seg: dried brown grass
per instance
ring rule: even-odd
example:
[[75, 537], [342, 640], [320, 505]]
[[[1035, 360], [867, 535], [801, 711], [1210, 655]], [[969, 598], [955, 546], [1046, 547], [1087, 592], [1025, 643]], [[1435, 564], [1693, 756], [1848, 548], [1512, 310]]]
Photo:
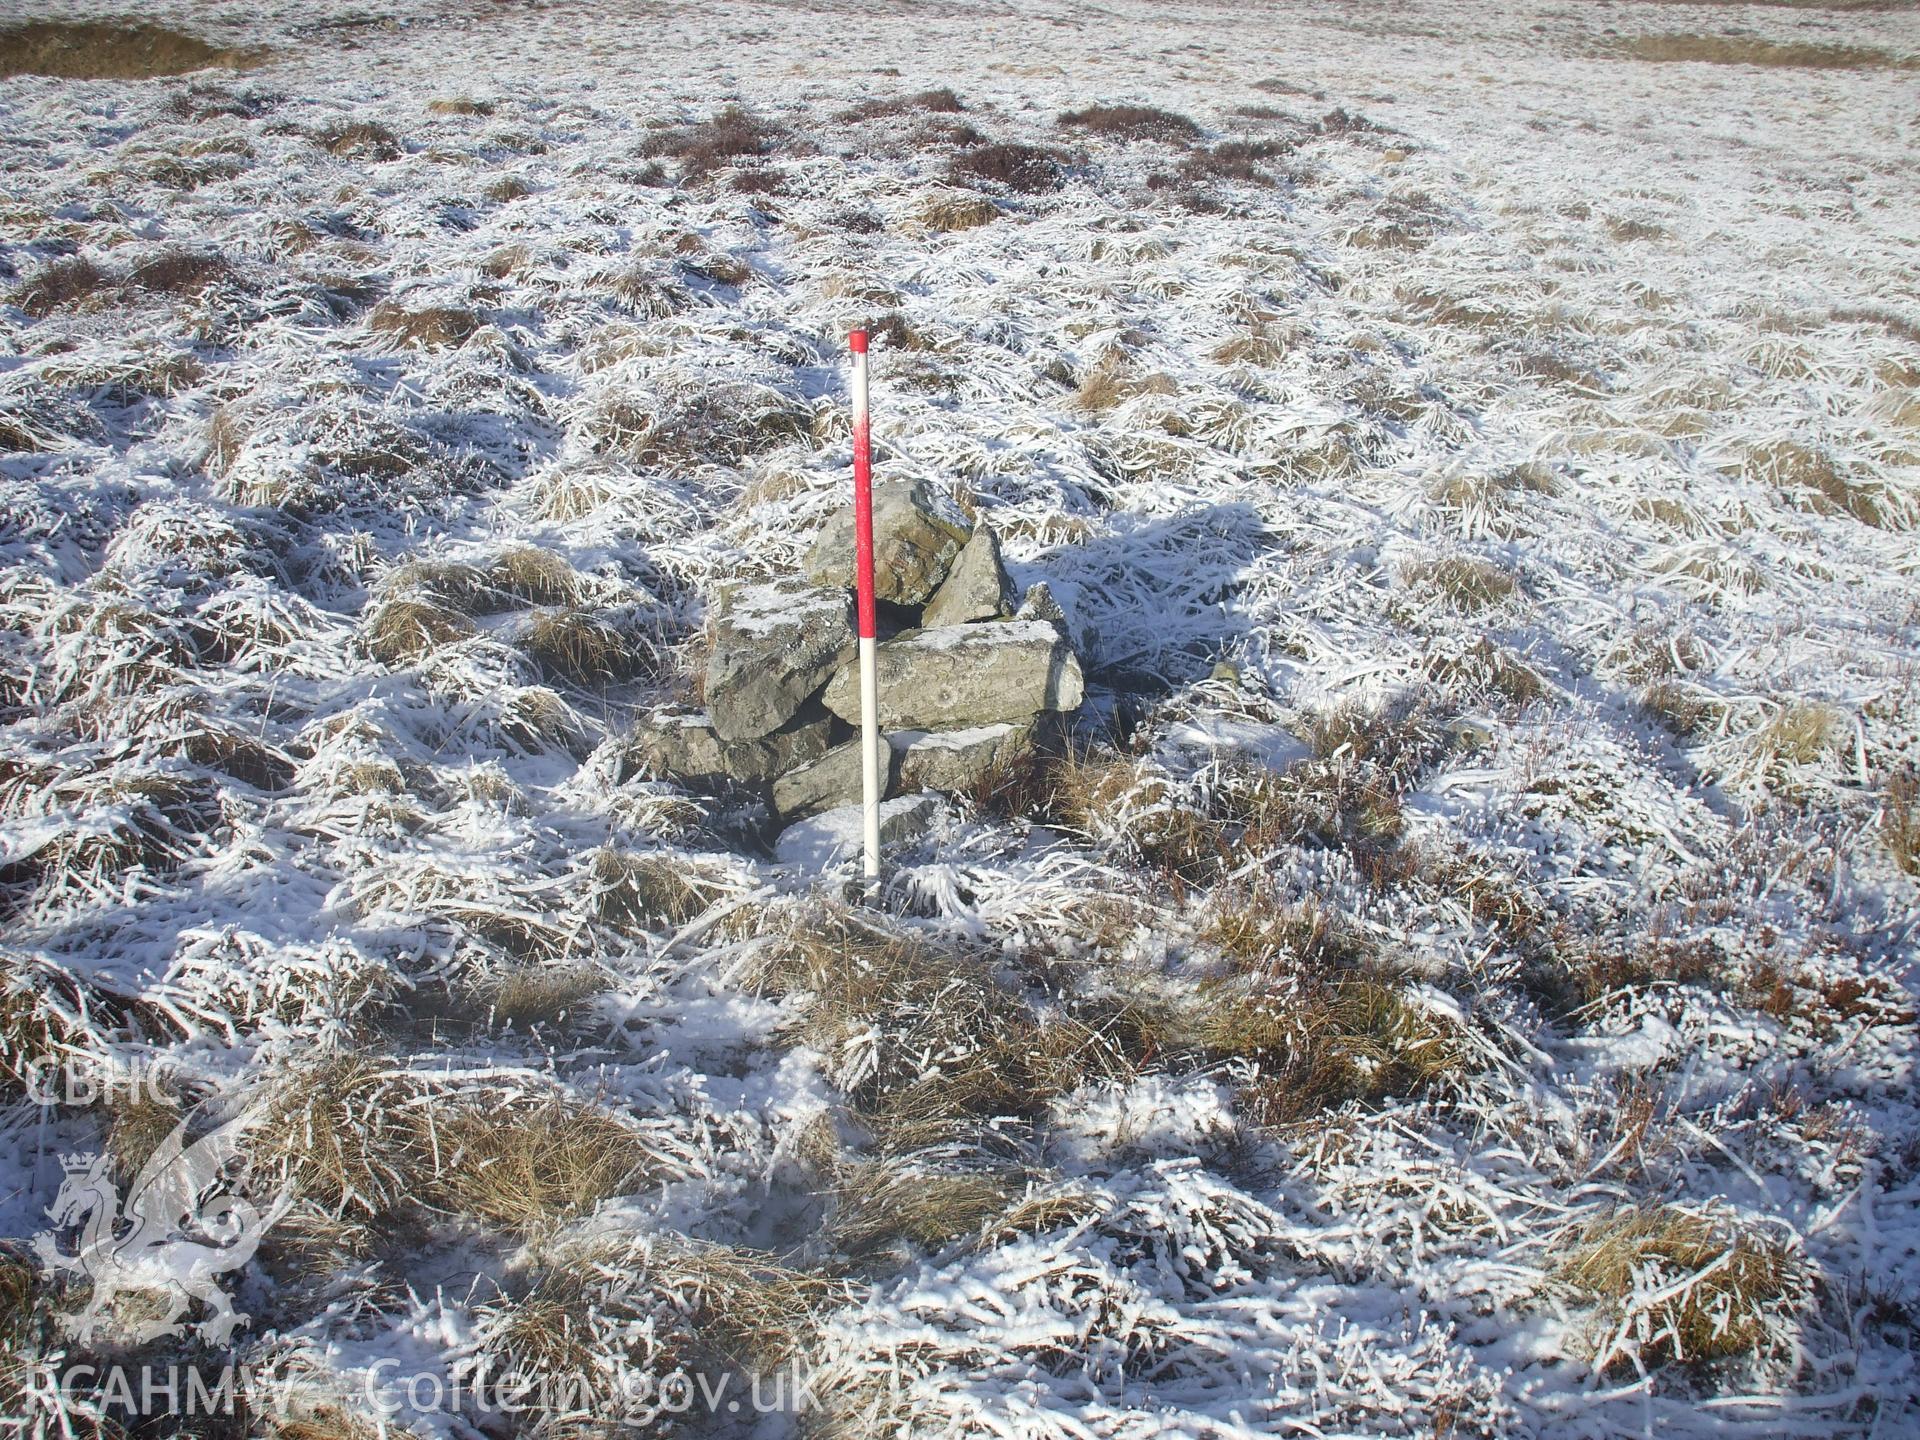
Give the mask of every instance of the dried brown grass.
[[588, 1002], [608, 988], [608, 978], [596, 968], [586, 965], [567, 964], [555, 967], [522, 966], [497, 975], [478, 988], [474, 998], [483, 1005], [490, 1019], [496, 1024], [522, 1031], [559, 1025], [585, 1008]]
[[122, 21], [34, 21], [0, 28], [0, 78], [28, 74], [73, 79], [139, 79], [180, 74], [208, 68], [235, 70], [257, 67], [271, 57], [266, 49], [222, 47], [184, 32], [159, 25]]
[[334, 156], [382, 162], [398, 159], [404, 152], [398, 137], [391, 128], [380, 122], [363, 120], [337, 123], [324, 128], [314, 137], [317, 144]]
[[560, 1097], [504, 1111], [492, 1105], [462, 1106], [434, 1119], [441, 1158], [433, 1194], [437, 1204], [509, 1229], [530, 1233], [592, 1210], [601, 1200], [632, 1191], [658, 1175], [657, 1156], [635, 1131], [607, 1112]]
[[648, 655], [634, 639], [596, 615], [579, 607], [555, 606], [534, 610], [515, 637], [515, 644], [552, 675], [580, 686], [601, 685], [629, 677], [642, 667]]
[[635, 932], [685, 925], [712, 905], [722, 891], [690, 864], [662, 854], [629, 853], [608, 846], [595, 851], [588, 872], [589, 902], [599, 919], [624, 931]]
[[1485, 609], [1510, 599], [1519, 592], [1518, 582], [1512, 574], [1493, 562], [1468, 555], [1452, 555], [1410, 562], [1400, 567], [1399, 578], [1407, 587], [1437, 596], [1453, 609], [1470, 613]]
[[1605, 53], [1655, 63], [1700, 63], [1778, 68], [1858, 70], [1920, 68], [1920, 58], [1870, 46], [1801, 41], [1772, 41], [1757, 37], [1690, 33], [1670, 33], [1627, 38]]
[[386, 301], [375, 306], [367, 324], [373, 333], [397, 345], [423, 349], [452, 349], [465, 344], [480, 328], [480, 317], [471, 309], [453, 306], [430, 306], [410, 308], [398, 302]]
[[1076, 409], [1095, 414], [1105, 413], [1130, 399], [1145, 395], [1171, 395], [1177, 393], [1177, 387], [1170, 378], [1157, 372], [1144, 374], [1136, 372], [1123, 357], [1112, 354], [1090, 368], [1080, 380], [1070, 403]]
[[384, 665], [395, 666], [416, 662], [440, 647], [468, 637], [476, 632], [471, 621], [454, 609], [428, 599], [400, 597], [384, 602], [372, 617], [362, 638], [369, 654]]
[[785, 128], [736, 104], [728, 106], [705, 121], [667, 131], [650, 139], [642, 150], [644, 156], [677, 158], [681, 163], [682, 180], [699, 180], [739, 161], [768, 156], [786, 135]]
[[902, 96], [865, 101], [842, 112], [837, 118], [843, 121], [854, 122], [913, 114], [957, 114], [966, 111], [966, 106], [950, 87], [925, 90]]
[[1052, 1099], [1095, 1077], [1131, 1074], [1146, 1048], [1146, 1013], [1125, 1005], [1091, 1013], [1039, 1017], [1023, 996], [997, 983], [989, 954], [886, 931], [849, 912], [826, 910], [805, 914], [761, 945], [755, 978], [770, 991], [805, 996], [801, 1017], [789, 1036], [833, 1057], [868, 1051], [849, 1077], [847, 1100], [886, 1154], [899, 1155], [966, 1137], [981, 1123], [1000, 1116], [1033, 1116]]
[[1062, 113], [1056, 122], [1060, 127], [1125, 140], [1150, 140], [1177, 143], [1190, 142], [1199, 138], [1202, 132], [1200, 127], [1188, 117], [1163, 109], [1149, 106], [1096, 104], [1082, 109]]
[[44, 318], [60, 310], [73, 308], [101, 296], [114, 288], [113, 278], [98, 265], [83, 256], [72, 256], [54, 261], [36, 273], [13, 294], [12, 302], [32, 318]]
[[934, 193], [921, 202], [916, 213], [918, 219], [932, 230], [943, 232], [958, 232], [989, 224], [1000, 216], [1000, 208], [990, 198], [970, 191], [943, 189]]
[[1001, 186], [1016, 193], [1031, 195], [1059, 190], [1065, 184], [1067, 156], [1056, 149], [1001, 141], [968, 148], [951, 158], [948, 167], [949, 178], [960, 184], [987, 184]]
[[1777, 1320], [1792, 1310], [1806, 1291], [1802, 1263], [1784, 1243], [1740, 1230], [1725, 1222], [1669, 1205], [1644, 1209], [1625, 1207], [1591, 1224], [1556, 1272], [1562, 1282], [1602, 1303], [1608, 1333], [1595, 1358], [1603, 1368], [1625, 1370], [1669, 1362], [1706, 1363], [1769, 1348]]
[[1890, 854], [1898, 866], [1909, 875], [1920, 875], [1920, 774], [1909, 764], [1889, 774], [1881, 812], [1881, 834]]
[[1390, 1097], [1416, 1097], [1465, 1067], [1467, 1052], [1455, 1023], [1409, 999], [1400, 987], [1387, 978], [1354, 973], [1323, 981], [1297, 979], [1279, 986], [1237, 980], [1208, 989], [1192, 1019], [1191, 1042], [1209, 1059], [1250, 1062], [1254, 1073], [1239, 1086], [1240, 1108], [1254, 1124], [1284, 1125], [1351, 1102], [1373, 1104]]

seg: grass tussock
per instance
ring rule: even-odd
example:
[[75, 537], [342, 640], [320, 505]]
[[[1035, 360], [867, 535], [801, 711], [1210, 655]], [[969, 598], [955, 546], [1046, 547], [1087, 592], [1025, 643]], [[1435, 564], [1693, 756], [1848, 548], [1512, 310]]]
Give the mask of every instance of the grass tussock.
[[933, 230], [941, 232], [958, 232], [988, 224], [1000, 217], [1000, 208], [988, 197], [971, 191], [943, 189], [927, 197], [920, 205], [916, 214], [921, 223]]
[[1636, 697], [1638, 705], [1656, 723], [1677, 739], [1688, 740], [1697, 739], [1718, 728], [1728, 713], [1725, 704], [1709, 690], [1681, 679], [1655, 680], [1642, 688]]
[[1362, 965], [1374, 957], [1374, 945], [1343, 916], [1311, 897], [1295, 904], [1284, 904], [1263, 887], [1257, 885], [1217, 896], [1197, 938], [1221, 953], [1239, 974], [1268, 977], [1295, 974], [1328, 974]]
[[54, 261], [36, 273], [14, 293], [11, 301], [29, 316], [38, 319], [47, 317], [59, 311], [76, 308], [112, 290], [115, 282], [106, 271], [84, 256], [71, 256]]
[[902, 96], [867, 100], [842, 112], [837, 118], [849, 122], [861, 122], [876, 119], [918, 114], [960, 114], [967, 109], [958, 95], [950, 88], [943, 87], [921, 91]]
[[839, 1169], [831, 1193], [833, 1204], [830, 1227], [836, 1250], [857, 1261], [906, 1244], [932, 1250], [982, 1232], [1020, 1199], [1028, 1183], [1026, 1175], [1015, 1167], [964, 1163], [941, 1165], [937, 1154], [879, 1158], [850, 1162]]
[[369, 318], [369, 327], [374, 334], [398, 346], [423, 349], [453, 349], [465, 344], [480, 328], [480, 318], [472, 309], [452, 306], [430, 306], [411, 308], [394, 301], [385, 301], [375, 306]]
[[1070, 402], [1075, 409], [1091, 414], [1103, 414], [1136, 397], [1147, 395], [1171, 395], [1177, 393], [1177, 387], [1170, 378], [1157, 372], [1142, 374], [1136, 371], [1120, 356], [1110, 356], [1090, 368], [1080, 380]]
[[1202, 787], [1185, 790], [1145, 760], [1109, 752], [1078, 750], [1036, 759], [1030, 774], [1006, 780], [1006, 789], [1055, 823], [1105, 844], [1150, 867], [1177, 892], [1253, 863], [1282, 845], [1343, 849], [1370, 883], [1392, 886], [1407, 879], [1405, 858], [1397, 854], [1402, 827], [1401, 798], [1453, 744], [1437, 716], [1422, 706], [1401, 703], [1370, 707], [1350, 703], [1308, 717], [1303, 728], [1314, 755], [1278, 774], [1263, 767], [1224, 766]]
[[1602, 1323], [1593, 1361], [1599, 1371], [1641, 1369], [1670, 1362], [1705, 1363], [1769, 1349], [1784, 1338], [1785, 1323], [1805, 1292], [1803, 1266], [1784, 1242], [1740, 1230], [1722, 1219], [1671, 1206], [1625, 1208], [1591, 1224], [1558, 1268], [1559, 1280], [1600, 1303]]
[[589, 869], [589, 903], [599, 919], [623, 931], [638, 932], [683, 926], [710, 907], [721, 893], [720, 888], [690, 865], [661, 854], [626, 853], [609, 846], [595, 851]]
[[338, 157], [383, 162], [400, 158], [404, 151], [397, 135], [391, 128], [380, 122], [363, 120], [335, 124], [323, 129], [314, 137], [316, 143], [330, 154]]
[[629, 1426], [653, 1417], [669, 1375], [740, 1369], [754, 1374], [769, 1372], [806, 1347], [818, 1314], [845, 1295], [843, 1287], [785, 1267], [765, 1253], [681, 1238], [589, 1236], [537, 1253], [531, 1281], [509, 1277], [506, 1293], [475, 1307], [480, 1368], [476, 1379], [527, 1402], [516, 1406], [539, 1434], [578, 1434], [581, 1415], [618, 1414]]
[[1277, 985], [1236, 980], [1209, 989], [1192, 1020], [1191, 1042], [1207, 1058], [1244, 1062], [1252, 1068], [1238, 1088], [1241, 1110], [1255, 1125], [1282, 1125], [1350, 1103], [1377, 1104], [1389, 1097], [1416, 1097], [1467, 1066], [1467, 1052], [1456, 1022], [1422, 1005], [1392, 979], [1352, 972], [1327, 980], [1292, 979]]
[[110, 1117], [105, 1146], [122, 1181], [135, 1177], [147, 1160], [182, 1122], [185, 1113], [178, 1101], [169, 1095], [143, 1090], [133, 1094], [115, 1094], [110, 1101]]
[[642, 668], [648, 657], [636, 640], [597, 615], [577, 607], [555, 606], [535, 610], [526, 620], [514, 639], [519, 648], [552, 675], [580, 686], [607, 684], [629, 677]]
[[1211, 358], [1224, 365], [1240, 364], [1263, 368], [1277, 366], [1285, 360], [1293, 347], [1292, 337], [1270, 325], [1259, 324], [1244, 334], [1232, 336], [1214, 348]]
[[638, 1189], [659, 1175], [658, 1155], [635, 1130], [606, 1111], [557, 1097], [505, 1111], [490, 1105], [459, 1107], [434, 1121], [442, 1157], [434, 1193], [436, 1201], [448, 1208], [518, 1232], [533, 1232], [590, 1211], [603, 1199]]
[[456, 610], [427, 598], [398, 597], [384, 602], [375, 612], [364, 631], [363, 642], [369, 654], [384, 665], [398, 666], [417, 662], [444, 645], [454, 643], [476, 633], [472, 622]]
[[1532, 704], [1547, 695], [1549, 685], [1541, 674], [1512, 652], [1483, 636], [1465, 649], [1434, 655], [1426, 667], [1428, 675], [1470, 704], [1491, 700], [1519, 708]]
[[1059, 190], [1066, 181], [1066, 155], [1056, 149], [1008, 142], [972, 146], [953, 156], [948, 165], [949, 178], [963, 185], [985, 184], [1002, 187], [1019, 194], [1034, 195]]
[[238, 70], [260, 65], [270, 56], [266, 50], [224, 47], [170, 27], [123, 21], [35, 21], [0, 27], [0, 78], [29, 74], [71, 79], [143, 79], [215, 68]]
[[648, 158], [675, 158], [681, 162], [681, 179], [689, 181], [702, 179], [741, 161], [761, 159], [773, 153], [786, 134], [784, 127], [756, 115], [738, 104], [729, 106], [705, 121], [672, 129], [652, 138], [641, 151]]
[[1096, 104], [1079, 110], [1062, 113], [1056, 122], [1060, 127], [1121, 140], [1146, 140], [1181, 143], [1197, 140], [1202, 134], [1201, 128], [1186, 116], [1160, 108], [1148, 106]]
[[119, 1021], [92, 991], [76, 979], [51, 967], [19, 965], [0, 959], [0, 1095], [16, 1098], [45, 1071], [82, 1050], [95, 1019], [110, 1025]]
[[233, 265], [218, 253], [182, 247], [169, 247], [135, 265], [128, 275], [128, 285], [135, 289], [178, 297], [196, 296], [233, 275]]
[[1053, 1098], [1101, 1075], [1127, 1075], [1150, 1048], [1146, 1013], [1124, 1004], [1098, 1013], [1039, 1017], [1023, 996], [998, 984], [985, 954], [874, 928], [853, 915], [831, 911], [806, 916], [760, 945], [755, 978], [770, 991], [804, 997], [803, 1012], [788, 1037], [831, 1057], [830, 1075], [885, 1153], [899, 1155], [954, 1141], [994, 1117], [1033, 1116]]
[[1806, 765], [1814, 763], [1836, 747], [1850, 732], [1845, 715], [1835, 707], [1818, 703], [1789, 702], [1779, 706], [1764, 724], [1752, 734], [1751, 744], [1757, 764], [1764, 768], [1780, 765]]
[[346, 1050], [288, 1068], [273, 1080], [250, 1138], [252, 1165], [330, 1216], [389, 1217], [419, 1206], [465, 1215], [509, 1230], [530, 1234], [589, 1212], [602, 1200], [634, 1190], [673, 1171], [676, 1164], [645, 1132], [609, 1111], [559, 1094], [436, 1093], [419, 1075], [394, 1067], [370, 1052]]
[[584, 430], [603, 454], [616, 455], [637, 466], [682, 472], [708, 464], [738, 466], [777, 447], [811, 437], [813, 413], [799, 402], [768, 387], [743, 382], [717, 385], [647, 405], [611, 389], [596, 398], [585, 417]]
[[1261, 166], [1263, 162], [1283, 157], [1292, 151], [1289, 142], [1272, 139], [1232, 139], [1194, 150], [1181, 158], [1177, 176], [1190, 187], [1221, 183], [1272, 185], [1273, 177]]
[[581, 602], [581, 577], [565, 559], [553, 551], [535, 545], [518, 545], [503, 550], [487, 568], [486, 581], [492, 590], [515, 601], [534, 606], [569, 606]]
[[1493, 562], [1468, 555], [1454, 555], [1409, 562], [1399, 569], [1399, 579], [1409, 589], [1432, 596], [1454, 610], [1470, 613], [1486, 609], [1511, 599], [1519, 592], [1518, 582], [1512, 574]]
[[1884, 529], [1910, 529], [1917, 515], [1915, 502], [1895, 488], [1858, 472], [1822, 449], [1790, 440], [1780, 440], [1750, 450], [1741, 469], [1746, 478], [1774, 484], [1804, 509], [1817, 514], [1846, 514], [1865, 524]]
[[251, 1132], [252, 1164], [332, 1215], [382, 1216], [401, 1207], [416, 1194], [423, 1176], [423, 1157], [430, 1149], [424, 1132], [418, 1082], [368, 1052], [348, 1051], [319, 1058], [286, 1070], [268, 1088], [260, 1121]]
[[1822, 42], [1766, 40], [1758, 37], [1685, 33], [1670, 33], [1630, 37], [1609, 52], [1626, 58], [1657, 63], [1698, 63], [1776, 68], [1842, 70], [1920, 69], [1920, 60], [1875, 47]]
[[125, 893], [131, 880], [170, 873], [205, 846], [205, 834], [218, 828], [220, 811], [213, 787], [204, 778], [157, 770], [143, 772], [105, 771], [63, 791], [57, 798], [73, 808], [71, 815], [46, 842], [6, 868], [10, 877], [29, 886], [37, 882], [35, 902], [44, 905], [107, 902]]
[[473, 995], [494, 1024], [521, 1031], [558, 1026], [588, 1007], [593, 999], [607, 989], [607, 979], [598, 969], [585, 965], [564, 965], [556, 967], [516, 967], [491, 978]]
[[1881, 835], [1895, 863], [1907, 874], [1920, 876], [1920, 774], [1910, 766], [1905, 766], [1889, 775], [1881, 812]]

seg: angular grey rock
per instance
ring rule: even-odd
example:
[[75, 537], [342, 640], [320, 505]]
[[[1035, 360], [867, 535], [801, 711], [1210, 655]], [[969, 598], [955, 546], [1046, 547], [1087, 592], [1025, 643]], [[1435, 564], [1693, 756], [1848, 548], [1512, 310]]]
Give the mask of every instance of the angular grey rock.
[[1018, 620], [1043, 620], [1055, 626], [1082, 655], [1092, 653], [1098, 648], [1099, 636], [1097, 629], [1068, 610], [1044, 580], [1029, 586], [1014, 616]]
[[797, 721], [772, 734], [753, 740], [729, 741], [719, 735], [705, 712], [657, 710], [639, 724], [626, 752], [631, 766], [694, 785], [728, 781], [743, 784], [767, 784], [789, 771], [818, 759], [828, 751], [830, 719], [822, 714], [811, 720]]
[[990, 526], [980, 524], [958, 554], [947, 577], [924, 610], [921, 620], [922, 627], [928, 629], [1007, 617], [1013, 613], [1012, 583], [1002, 564], [997, 538]]
[[1069, 621], [1063, 608], [1055, 598], [1047, 582], [1039, 581], [1029, 586], [1016, 612], [1016, 618], [1022, 620], [1040, 620], [1052, 624], [1064, 635], [1068, 633]]
[[[878, 484], [872, 490], [876, 597], [911, 608], [924, 605], [944, 581], [955, 558], [970, 536], [973, 528], [953, 503], [924, 482]], [[837, 512], [821, 532], [804, 560], [804, 573], [815, 585], [845, 588], [853, 585], [854, 539], [851, 507]]]
[[[791, 826], [775, 842], [775, 857], [780, 863], [824, 871], [836, 863], [859, 854], [863, 843], [863, 806], [856, 804], [834, 809]], [[880, 806], [880, 837], [883, 848], [906, 845], [927, 835], [945, 811], [942, 802], [932, 795], [915, 795], [888, 800]]]
[[944, 732], [898, 731], [887, 736], [898, 760], [897, 786], [903, 793], [928, 790], [955, 793], [970, 792], [994, 772], [1032, 751], [1036, 727], [1032, 720], [1020, 722], [1006, 722], [964, 730]]
[[714, 640], [707, 668], [705, 696], [713, 728], [723, 740], [753, 740], [779, 730], [856, 650], [850, 607], [846, 593], [784, 580], [734, 590], [714, 625]]
[[[856, 739], [827, 751], [824, 755], [776, 779], [772, 788], [773, 809], [784, 818], [796, 819], [861, 801], [863, 781], [860, 743]], [[890, 747], [881, 752], [883, 798], [892, 792], [895, 758]]]
[[[1046, 621], [966, 624], [904, 634], [877, 646], [881, 729], [943, 731], [1027, 719], [1045, 710], [1074, 710], [1084, 696], [1080, 663], [1063, 636]], [[821, 697], [829, 711], [858, 723], [859, 715], [858, 667], [849, 663], [836, 673]]]

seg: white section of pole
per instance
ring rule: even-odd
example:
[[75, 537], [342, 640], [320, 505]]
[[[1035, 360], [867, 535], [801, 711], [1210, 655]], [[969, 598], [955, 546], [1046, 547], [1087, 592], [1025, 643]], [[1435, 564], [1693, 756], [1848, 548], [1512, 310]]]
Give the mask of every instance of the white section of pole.
[[864, 874], [868, 880], [876, 880], [880, 873], [879, 811], [882, 795], [882, 773], [880, 765], [873, 553], [871, 526], [871, 459], [869, 405], [868, 338], [863, 330], [853, 335], [851, 380], [855, 476], [856, 564], [860, 679], [862, 708], [862, 773], [864, 852]]
[[878, 878], [880, 871], [879, 813], [882, 785], [878, 707], [876, 640], [872, 637], [861, 637], [858, 641], [862, 712], [864, 859], [864, 874], [870, 880]]

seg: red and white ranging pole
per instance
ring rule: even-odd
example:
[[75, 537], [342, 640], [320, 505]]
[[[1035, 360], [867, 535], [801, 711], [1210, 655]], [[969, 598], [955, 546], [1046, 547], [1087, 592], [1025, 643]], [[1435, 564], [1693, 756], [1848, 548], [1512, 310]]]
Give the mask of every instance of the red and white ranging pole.
[[876, 643], [876, 622], [867, 351], [869, 334], [863, 329], [854, 329], [849, 336], [852, 358], [851, 378], [858, 650], [862, 714], [864, 874], [870, 880], [879, 876], [879, 811], [881, 796]]

